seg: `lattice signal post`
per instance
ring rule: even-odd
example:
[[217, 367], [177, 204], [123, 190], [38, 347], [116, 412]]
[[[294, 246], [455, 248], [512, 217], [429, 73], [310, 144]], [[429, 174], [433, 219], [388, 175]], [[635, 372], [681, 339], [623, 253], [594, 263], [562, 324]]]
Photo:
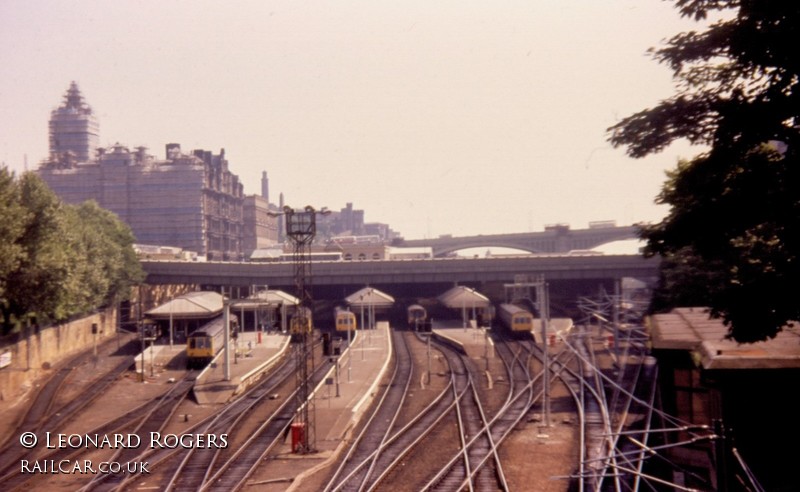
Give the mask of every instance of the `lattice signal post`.
[[316, 234], [316, 216], [331, 213], [324, 208], [318, 211], [310, 206], [297, 210], [287, 206], [283, 210], [286, 227], [286, 234], [293, 244], [293, 259], [296, 294], [299, 301], [295, 314], [290, 324], [296, 367], [296, 395], [297, 411], [292, 429], [293, 453], [305, 454], [315, 451], [315, 411], [313, 398], [310, 398], [311, 384], [308, 374], [313, 374], [315, 366], [313, 350], [313, 301], [311, 293], [312, 279], [310, 253], [311, 245]]

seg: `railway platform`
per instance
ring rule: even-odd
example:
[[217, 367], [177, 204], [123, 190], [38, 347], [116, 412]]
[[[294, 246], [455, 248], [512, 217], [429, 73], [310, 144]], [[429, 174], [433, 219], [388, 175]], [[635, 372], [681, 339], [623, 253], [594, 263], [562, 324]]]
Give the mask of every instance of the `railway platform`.
[[472, 319], [470, 323], [465, 326], [461, 322], [451, 321], [434, 321], [432, 329], [433, 336], [441, 340], [447, 341], [458, 346], [463, 350], [465, 354], [472, 358], [490, 358], [494, 357], [494, 345], [485, 328], [476, 328]]
[[378, 385], [389, 367], [392, 352], [390, 328], [388, 322], [378, 322], [374, 330], [356, 331], [354, 337], [338, 358], [338, 371], [335, 365], [314, 391], [315, 415], [315, 442], [316, 452], [302, 455], [292, 453], [290, 438], [285, 442], [277, 453], [277, 458], [270, 461], [272, 473], [281, 476], [285, 469], [285, 475], [293, 477], [280, 490], [307, 490], [308, 481], [319, 469], [329, 466], [346, 447], [342, 445], [350, 439], [356, 425], [365, 413], [376, 394]]
[[338, 358], [338, 371], [335, 366], [315, 392], [317, 420], [317, 433], [318, 445], [322, 442], [331, 442], [337, 445], [363, 413], [375, 395], [375, 390], [389, 364], [391, 352], [391, 341], [388, 322], [378, 322], [374, 330], [358, 331], [351, 343]]
[[235, 344], [235, 349], [229, 353], [229, 380], [225, 379], [225, 354], [221, 351], [209, 365], [197, 376], [193, 391], [198, 404], [222, 404], [227, 402], [235, 395], [243, 391], [262, 374], [278, 361], [283, 354], [288, 350], [290, 337], [286, 334], [278, 332], [267, 333], [249, 332], [241, 332]]

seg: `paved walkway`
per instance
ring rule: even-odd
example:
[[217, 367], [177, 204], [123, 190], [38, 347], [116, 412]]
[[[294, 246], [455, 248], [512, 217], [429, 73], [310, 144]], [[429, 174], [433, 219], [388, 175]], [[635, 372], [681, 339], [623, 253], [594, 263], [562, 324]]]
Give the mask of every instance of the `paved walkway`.
[[329, 446], [325, 443], [331, 442], [337, 445], [360, 417], [375, 395], [375, 390], [389, 363], [391, 351], [391, 340], [388, 322], [378, 322], [375, 330], [357, 331], [351, 345], [339, 358], [338, 376], [335, 368], [327, 375], [327, 380], [315, 390], [317, 446], [320, 451]]

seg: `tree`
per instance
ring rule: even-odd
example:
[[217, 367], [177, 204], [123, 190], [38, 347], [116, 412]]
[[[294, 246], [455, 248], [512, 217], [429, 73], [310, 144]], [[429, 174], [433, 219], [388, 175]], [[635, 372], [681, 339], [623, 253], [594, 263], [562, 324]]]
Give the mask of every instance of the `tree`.
[[26, 211], [20, 203], [19, 190], [15, 183], [15, 176], [3, 165], [0, 169], [0, 239], [0, 277], [0, 310], [7, 290], [9, 286], [7, 282], [9, 275], [18, 268], [23, 256], [23, 249], [18, 241], [24, 230], [24, 226]]
[[18, 237], [17, 244], [22, 248], [23, 253], [16, 269], [9, 273], [7, 284], [12, 287], [6, 291], [4, 320], [8, 323], [22, 323], [29, 315], [57, 319], [68, 316], [63, 310], [62, 288], [70, 269], [70, 259], [64, 241], [67, 235], [60, 201], [41, 179], [33, 173], [25, 173], [20, 176], [18, 183], [20, 203], [26, 211], [22, 234]]
[[17, 180], [4, 169], [0, 169], [0, 212], [4, 213], [0, 231], [6, 234], [0, 248], [0, 318], [3, 334], [23, 325], [34, 315], [39, 322], [53, 322], [62, 321], [72, 316], [85, 314], [119, 299], [126, 299], [130, 294], [130, 287], [143, 280], [144, 274], [132, 248], [133, 236], [129, 228], [110, 212], [102, 209], [94, 202], [87, 202], [79, 206], [64, 205], [35, 173], [25, 173]]
[[94, 267], [86, 273], [85, 284], [90, 286], [93, 293], [92, 304], [96, 306], [109, 304], [117, 300], [126, 300], [130, 297], [131, 287], [144, 281], [145, 275], [133, 249], [135, 238], [130, 228], [113, 213], [100, 207], [93, 199], [75, 207], [75, 216], [80, 226], [82, 242], [82, 250]]
[[695, 288], [696, 298], [706, 298], [712, 315], [723, 318], [732, 338], [745, 343], [772, 337], [784, 326], [800, 318], [800, 291], [796, 281], [800, 272], [797, 241], [800, 225], [800, 196], [798, 158], [800, 103], [800, 57], [795, 48], [800, 37], [800, 3], [733, 0], [674, 0], [681, 15], [703, 20], [718, 10], [725, 19], [711, 23], [705, 31], [681, 33], [669, 39], [661, 49], [650, 49], [656, 60], [670, 65], [679, 84], [676, 94], [653, 107], [627, 117], [609, 129], [611, 144], [625, 147], [629, 156], [640, 157], [660, 151], [679, 138], [710, 149], [689, 161], [682, 161], [670, 174], [656, 201], [670, 206], [669, 215], [659, 223], [641, 228], [641, 237], [647, 241], [646, 255], [663, 255], [661, 301], [664, 308], [687, 297], [674, 292], [679, 288], [690, 294], [699, 277], [708, 279], [706, 294]]

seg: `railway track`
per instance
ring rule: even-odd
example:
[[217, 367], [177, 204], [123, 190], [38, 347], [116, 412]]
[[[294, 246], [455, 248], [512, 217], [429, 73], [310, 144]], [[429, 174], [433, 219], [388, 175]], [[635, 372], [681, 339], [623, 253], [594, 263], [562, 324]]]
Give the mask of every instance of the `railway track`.
[[[182, 380], [177, 382], [170, 390], [160, 397], [156, 401], [140, 419], [131, 431], [131, 435], [137, 435], [144, 446], [140, 447], [121, 447], [113, 452], [106, 460], [110, 462], [128, 463], [145, 461], [149, 455], [155, 452], [155, 448], [148, 444], [151, 433], [160, 433], [166, 424], [192, 389], [197, 372], [191, 370]], [[113, 474], [99, 474], [80, 490], [87, 491], [109, 491], [118, 489], [126, 478], [126, 474], [120, 473]]]
[[[404, 462], [413, 452], [417, 448], [421, 447], [422, 443], [444, 419], [451, 415], [456, 404], [456, 395], [463, 391], [464, 383], [459, 381], [460, 376], [450, 370], [448, 381], [438, 395], [432, 398], [431, 402], [414, 416], [404, 425], [392, 430], [391, 436], [384, 440], [381, 446], [356, 466], [372, 467], [375, 471], [368, 480], [354, 484], [345, 476], [338, 484], [328, 483], [328, 490], [375, 490], [388, 483], [388, 478], [397, 470], [403, 468]], [[421, 337], [427, 343], [427, 337]], [[370, 432], [367, 428], [363, 432]]]
[[[279, 391], [283, 391], [288, 383], [293, 383], [295, 369], [288, 357], [265, 379], [246, 394], [232, 402], [224, 408], [207, 423], [198, 427], [196, 432], [204, 434], [223, 435], [232, 435], [243, 419], [249, 414], [256, 413], [260, 405]], [[169, 479], [160, 485], [161, 490], [196, 491], [207, 481], [221, 455], [221, 448], [194, 448], [187, 450]]]
[[[625, 355], [614, 365], [604, 368], [598, 361], [597, 344], [584, 334], [579, 333], [564, 341], [564, 350], [550, 361], [550, 374], [554, 381], [560, 381], [569, 391], [576, 405], [580, 428], [579, 465], [572, 478], [576, 481], [575, 488], [580, 491], [607, 491], [638, 490], [645, 475], [642, 469], [645, 459], [651, 456], [646, 445], [654, 409], [655, 391], [655, 365], [653, 360], [647, 357], [645, 347], [632, 344], [625, 348]], [[647, 486], [653, 487], [660, 480], [650, 477], [654, 481]], [[631, 431], [636, 426], [639, 430]]]
[[[502, 356], [506, 370], [509, 387], [506, 397], [492, 416], [487, 416], [478, 391], [478, 385], [471, 375], [475, 370], [468, 358], [450, 348], [437, 344], [437, 349], [446, 354], [450, 370], [450, 382], [446, 388], [433, 402], [402, 428], [392, 429], [390, 433], [378, 433], [363, 451], [350, 450], [346, 461], [354, 464], [342, 463], [324, 490], [332, 492], [343, 490], [377, 490], [389, 485], [388, 480], [407, 464], [408, 457], [432, 447], [440, 450], [441, 444], [432, 444], [428, 438], [438, 427], [454, 425], [459, 431], [452, 436], [457, 439], [459, 451], [449, 458], [442, 459], [440, 466], [416, 487], [420, 490], [508, 490], [497, 451], [498, 447], [529, 410], [534, 397], [534, 380], [530, 372], [530, 354], [501, 345]], [[398, 410], [391, 404], [388, 409], [374, 411], [378, 418], [387, 419]], [[376, 427], [369, 425], [362, 430], [362, 434], [370, 435]], [[377, 475], [368, 473], [371, 469], [381, 471]], [[352, 459], [360, 454], [364, 458]]]
[[[407, 394], [416, 392], [409, 388], [422, 361], [414, 362], [404, 341], [404, 333], [391, 330], [395, 372], [371, 415], [344, 460], [325, 486], [325, 491], [392, 489], [401, 480], [419, 480], [413, 490], [509, 490], [499, 448], [535, 405], [542, 402], [545, 373], [554, 387], [556, 383], [568, 389], [574, 402], [581, 434], [577, 469], [570, 475], [576, 491], [604, 491], [637, 490], [641, 487], [659, 488], [658, 479], [648, 474], [647, 464], [661, 444], [653, 421], [670, 419], [654, 408], [656, 367], [636, 333], [613, 353], [577, 330], [556, 350], [549, 348], [548, 371], [531, 371], [542, 364], [533, 360], [542, 349], [531, 341], [503, 341], [494, 334], [496, 351], [505, 367], [505, 376], [493, 370], [496, 392], [487, 391], [473, 360], [437, 344], [437, 351], [445, 354], [450, 370], [437, 373], [450, 379], [445, 390], [413, 418], [399, 418]], [[294, 395], [267, 416], [264, 408], [254, 411], [256, 401], [285, 390], [275, 390], [275, 376], [271, 376], [271, 384], [230, 403], [232, 408], [190, 427], [192, 434], [248, 434], [251, 438], [222, 450], [202, 449], [157, 451], [148, 456], [138, 454], [107, 456], [114, 461], [145, 459], [158, 467], [175, 469], [177, 478], [153, 482], [153, 475], [147, 477], [146, 487], [164, 490], [238, 490], [244, 487], [254, 470], [286, 435], [296, 409], [290, 409]], [[159, 421], [168, 421], [179, 401], [169, 411], [168, 394], [163, 401], [150, 402], [88, 433], [159, 432]], [[133, 484], [111, 480], [111, 476], [88, 484], [83, 490], [121, 490]], [[33, 489], [31, 482], [13, 482], [0, 477], [6, 491]], [[331, 364], [316, 367], [312, 385], [321, 382]], [[438, 467], [436, 473], [418, 466], [419, 456]], [[255, 413], [268, 422], [258, 426], [248, 417]], [[705, 429], [689, 433], [703, 439], [710, 435]], [[414, 468], [414, 479], [399, 470]], [[292, 381], [295, 368], [289, 367], [286, 374]], [[150, 415], [146, 423], [135, 418]], [[144, 477], [134, 477], [144, 487]], [[180, 383], [171, 388], [180, 394]], [[489, 393], [495, 401], [484, 401]]]
[[[144, 421], [152, 415], [157, 415], [160, 407], [171, 401], [177, 406], [191, 388], [190, 379], [194, 376], [187, 376], [187, 380], [179, 382], [166, 394], [159, 398], [148, 402], [108, 422], [86, 432], [87, 436], [105, 436], [131, 433], [141, 426]], [[6, 491], [27, 490], [41, 477], [34, 474], [20, 474], [17, 468], [0, 478], [0, 482]], [[88, 449], [78, 448], [69, 448], [65, 449], [55, 449], [35, 458], [39, 461], [58, 460], [67, 460], [71, 462], [75, 462], [80, 459], [81, 455], [87, 453]]]
[[[60, 407], [55, 407], [54, 403], [64, 391], [65, 387], [74, 368], [90, 362], [94, 356], [94, 350], [86, 350], [67, 362], [51, 376], [38, 392], [16, 431], [10, 433], [12, 438], [5, 441], [0, 452], [0, 476], [8, 478], [19, 473], [19, 464], [21, 460], [31, 460], [43, 453], [37, 449], [23, 449], [12, 436], [18, 436], [23, 432], [33, 432], [37, 437], [37, 442], [44, 442], [45, 432], [56, 432], [108, 389], [110, 385], [133, 364], [133, 354], [124, 357], [109, 370], [101, 373], [91, 384], [86, 384], [77, 396], [73, 397]], [[115, 350], [116, 341], [110, 340], [98, 347], [99, 356], [107, 356]]]
[[474, 369], [469, 367], [471, 363], [467, 357], [443, 343], [441, 349], [447, 359], [452, 371], [456, 374], [458, 383], [453, 387], [455, 403], [454, 410], [458, 426], [460, 443], [459, 451], [431, 478], [423, 486], [421, 490], [462, 490], [465, 483], [470, 490], [507, 490], [494, 436], [490, 432], [489, 421], [483, 409], [472, 373]]
[[[243, 488], [247, 480], [254, 472], [262, 460], [287, 434], [291, 423], [298, 410], [295, 397], [296, 387], [292, 394], [288, 395], [280, 407], [267, 418], [253, 431], [248, 439], [237, 446], [236, 450], [224, 462], [217, 464], [214, 472], [210, 474], [198, 490], [205, 491], [234, 491]], [[310, 385], [317, 387], [334, 365], [329, 358], [323, 358], [322, 363], [315, 367], [309, 373]]]
[[369, 486], [374, 473], [380, 469], [378, 462], [389, 442], [412, 380], [412, 362], [410, 350], [403, 333], [393, 330], [391, 331], [394, 362], [394, 371], [361, 431], [356, 437], [325, 489], [326, 492], [364, 490]]

